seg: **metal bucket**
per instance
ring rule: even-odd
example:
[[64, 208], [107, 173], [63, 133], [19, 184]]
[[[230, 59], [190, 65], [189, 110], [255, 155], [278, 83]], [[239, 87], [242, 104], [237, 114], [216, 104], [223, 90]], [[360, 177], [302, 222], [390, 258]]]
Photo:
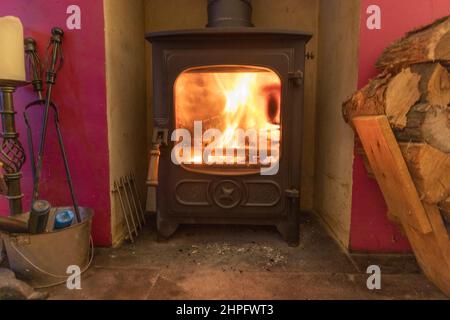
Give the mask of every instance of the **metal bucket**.
[[[91, 230], [93, 211], [88, 208], [80, 208], [82, 223], [75, 223], [69, 227], [61, 230], [57, 230], [35, 235], [33, 234], [3, 234], [2, 236], [6, 250], [10, 268], [15, 272], [17, 277], [25, 281], [33, 287], [38, 288], [48, 287], [66, 282], [70, 274], [66, 273], [69, 266], [78, 266], [82, 272], [88, 269], [93, 255], [91, 236]], [[47, 226], [47, 230], [53, 230], [54, 218], [57, 212], [66, 209], [73, 209], [68, 207], [66, 208], [54, 208], [50, 214]], [[26, 213], [17, 218], [27, 220], [30, 214]]]

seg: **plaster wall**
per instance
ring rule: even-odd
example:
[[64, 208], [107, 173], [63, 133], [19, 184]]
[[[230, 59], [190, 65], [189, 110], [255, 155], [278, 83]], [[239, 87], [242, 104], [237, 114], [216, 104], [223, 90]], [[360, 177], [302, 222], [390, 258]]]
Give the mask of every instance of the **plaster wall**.
[[319, 48], [317, 94], [317, 106], [315, 196], [315, 210], [331, 229], [337, 238], [346, 248], [349, 244], [350, 232], [352, 188], [352, 173], [354, 138], [353, 132], [343, 119], [341, 109], [342, 102], [356, 90], [358, 78], [359, 13], [359, 0], [320, 0], [319, 29]]
[[[135, 173], [141, 196], [144, 195], [145, 180], [148, 157], [147, 151], [146, 90], [146, 83], [144, 37], [145, 27], [144, 4], [143, 0], [104, 0], [105, 24], [106, 72], [108, 133], [109, 149], [110, 183], [111, 191], [114, 181], [131, 172]], [[112, 244], [117, 245], [124, 239], [125, 231], [123, 217], [118, 197], [115, 193], [111, 198], [111, 222]]]

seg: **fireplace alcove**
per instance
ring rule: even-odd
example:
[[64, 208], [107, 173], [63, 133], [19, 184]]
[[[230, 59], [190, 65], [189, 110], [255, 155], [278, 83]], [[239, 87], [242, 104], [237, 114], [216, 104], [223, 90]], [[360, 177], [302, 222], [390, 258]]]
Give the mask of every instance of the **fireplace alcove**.
[[[301, 131], [289, 141], [281, 137], [280, 156], [283, 162], [286, 148], [299, 147], [298, 159], [291, 163], [302, 173], [298, 183], [287, 188], [297, 189], [301, 194], [299, 206], [303, 210], [316, 212], [327, 224], [342, 244], [347, 248], [349, 241], [350, 226], [353, 144], [353, 133], [342, 120], [339, 104], [356, 88], [357, 68], [354, 62], [357, 57], [357, 37], [359, 18], [354, 13], [359, 10], [358, 1], [337, 2], [302, 0], [253, 0], [253, 22], [261, 31], [276, 28], [283, 30], [303, 30], [314, 36], [300, 52], [310, 52], [303, 68], [291, 68], [294, 72], [299, 69], [304, 71], [304, 99], [299, 97], [297, 106], [303, 106], [303, 119], [297, 119]], [[154, 112], [160, 107], [153, 102], [161, 92], [154, 86], [152, 52], [156, 49], [142, 38], [144, 34], [152, 33], [168, 39], [185, 38], [186, 34], [180, 34], [180, 30], [201, 30], [203, 38], [213, 29], [204, 29], [207, 22], [207, 0], [183, 1], [147, 0], [129, 4], [105, 1], [106, 39], [109, 117], [111, 182], [129, 171], [129, 163], [136, 163], [135, 169], [143, 188], [155, 121]], [[229, 60], [203, 61], [182, 65], [169, 76], [174, 83], [177, 76], [190, 68], [224, 64], [268, 68], [279, 75], [282, 83], [291, 82], [275, 66], [241, 56], [238, 62], [229, 55]], [[111, 197], [111, 224], [113, 245], [118, 245], [123, 241], [126, 231], [118, 200]], [[251, 43], [243, 36], [241, 41], [227, 44], [232, 49], [243, 49]], [[285, 98], [282, 84], [280, 100], [280, 113], [287, 112]], [[131, 142], [130, 137], [142, 134], [146, 127], [147, 142], [140, 140]], [[252, 35], [260, 40], [262, 36], [271, 38], [264, 32]], [[191, 173], [178, 165], [175, 169], [185, 174]], [[164, 94], [172, 100], [173, 93], [171, 88]], [[161, 34], [160, 30], [172, 30], [173, 35]], [[278, 40], [286, 50], [286, 44], [291, 40]], [[184, 44], [192, 50], [192, 43]], [[222, 40], [216, 40], [215, 44], [221, 44]], [[281, 119], [281, 131], [285, 130]], [[212, 48], [204, 43], [203, 48]], [[201, 36], [190, 34], [191, 38]], [[176, 44], [181, 47], [183, 40]]]

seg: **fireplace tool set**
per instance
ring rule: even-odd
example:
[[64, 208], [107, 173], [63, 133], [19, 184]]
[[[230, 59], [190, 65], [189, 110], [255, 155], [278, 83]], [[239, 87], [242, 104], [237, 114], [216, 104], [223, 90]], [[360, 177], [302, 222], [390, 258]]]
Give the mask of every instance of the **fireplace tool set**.
[[[36, 42], [33, 38], [22, 39], [16, 43], [18, 49], [24, 45], [31, 80], [37, 99], [26, 106], [24, 110], [24, 121], [26, 125], [30, 160], [33, 178], [33, 191], [30, 213], [24, 213], [22, 209], [22, 195], [20, 188], [21, 169], [25, 161], [25, 152], [19, 140], [15, 127], [15, 113], [12, 100], [12, 94], [17, 86], [28, 84], [24, 82], [8, 82], [0, 81], [3, 108], [1, 112], [3, 129], [0, 159], [4, 167], [11, 217], [0, 219], [0, 233], [8, 258], [9, 268], [34, 288], [44, 288], [67, 282], [66, 271], [69, 265], [77, 265], [84, 271], [88, 269], [93, 259], [93, 243], [90, 237], [93, 213], [91, 209], [78, 206], [60, 126], [58, 108], [52, 99], [53, 86], [56, 82], [57, 74], [63, 65], [62, 42], [64, 34], [60, 28], [53, 28], [47, 51], [46, 90], [44, 95], [44, 84], [41, 78], [43, 68], [36, 49]], [[41, 179], [49, 118], [52, 112], [59, 147], [73, 206], [69, 207], [52, 207], [49, 202], [40, 198], [39, 186]], [[42, 126], [38, 143], [39, 148], [35, 154], [30, 114], [32, 110], [43, 113]], [[4, 190], [0, 180], [0, 191]], [[19, 32], [22, 33], [22, 25]]]
[[[63, 67], [62, 41], [64, 33], [60, 28], [53, 28], [49, 45], [47, 51], [51, 54], [48, 58], [48, 69], [46, 73], [47, 90], [44, 98], [43, 82], [41, 78], [43, 68], [36, 49], [36, 41], [31, 38], [25, 39], [25, 51], [33, 86], [38, 99], [27, 105], [24, 111], [24, 118], [27, 129], [28, 144], [34, 184], [33, 189], [32, 206], [28, 223], [11, 218], [0, 218], [0, 230], [14, 232], [38, 234], [46, 231], [48, 219], [52, 208], [47, 201], [39, 199], [39, 183], [40, 183], [50, 110], [53, 112], [55, 128], [73, 205], [74, 213], [70, 210], [63, 210], [55, 214], [54, 228], [63, 228], [71, 225], [74, 218], [79, 224], [82, 220], [80, 210], [76, 198], [60, 127], [58, 107], [52, 100], [52, 89], [56, 82], [57, 72]], [[22, 214], [21, 194], [19, 180], [21, 175], [20, 170], [25, 161], [25, 152], [19, 140], [14, 125], [14, 117], [15, 113], [12, 107], [12, 99], [8, 99], [8, 94], [12, 89], [2, 89], [2, 93], [6, 91], [3, 96], [3, 106], [2, 117], [4, 130], [1, 157], [6, 172], [5, 176], [8, 184], [8, 197], [10, 201], [11, 215]], [[40, 136], [38, 155], [36, 160], [29, 111], [39, 108], [43, 109], [43, 121]]]

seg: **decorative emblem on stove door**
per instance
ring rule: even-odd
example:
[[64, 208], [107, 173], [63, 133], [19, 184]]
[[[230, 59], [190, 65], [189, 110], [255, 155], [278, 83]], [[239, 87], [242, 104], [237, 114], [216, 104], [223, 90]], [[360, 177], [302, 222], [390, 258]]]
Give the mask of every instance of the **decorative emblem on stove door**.
[[220, 207], [226, 209], [231, 209], [237, 206], [241, 203], [243, 193], [241, 187], [235, 181], [229, 180], [224, 180], [217, 183], [214, 188], [213, 193], [213, 198], [215, 203]]

